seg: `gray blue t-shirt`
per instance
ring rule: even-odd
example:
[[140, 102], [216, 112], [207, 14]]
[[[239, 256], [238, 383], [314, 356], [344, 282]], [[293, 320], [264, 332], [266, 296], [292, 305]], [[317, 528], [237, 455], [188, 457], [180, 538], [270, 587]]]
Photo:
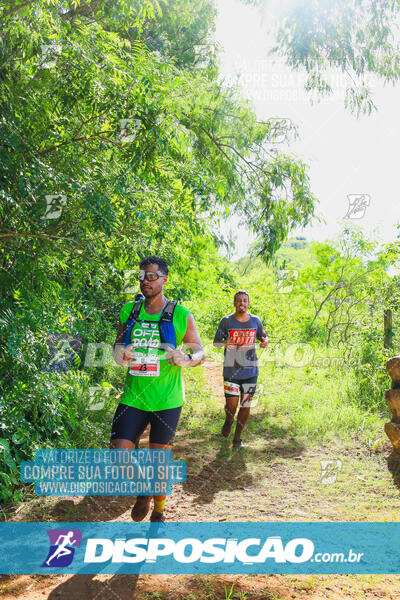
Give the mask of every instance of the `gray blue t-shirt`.
[[241, 380], [257, 376], [259, 372], [258, 365], [258, 361], [255, 348], [255, 341], [267, 336], [259, 318], [249, 313], [249, 319], [245, 322], [238, 321], [233, 314], [223, 317], [219, 325], [213, 342], [223, 342], [227, 340], [238, 345], [236, 349], [230, 350], [225, 348], [224, 353], [224, 361], [223, 376], [225, 380], [237, 379]]

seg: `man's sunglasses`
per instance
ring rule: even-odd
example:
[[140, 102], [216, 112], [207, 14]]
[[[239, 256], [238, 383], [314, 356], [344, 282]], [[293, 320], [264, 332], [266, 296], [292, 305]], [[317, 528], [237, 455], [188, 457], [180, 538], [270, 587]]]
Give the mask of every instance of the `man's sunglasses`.
[[161, 273], [162, 274], [158, 273], [149, 271], [139, 270], [138, 276], [139, 281], [144, 281], [145, 279], [148, 281], [154, 281], [161, 277], [164, 277], [165, 275]]

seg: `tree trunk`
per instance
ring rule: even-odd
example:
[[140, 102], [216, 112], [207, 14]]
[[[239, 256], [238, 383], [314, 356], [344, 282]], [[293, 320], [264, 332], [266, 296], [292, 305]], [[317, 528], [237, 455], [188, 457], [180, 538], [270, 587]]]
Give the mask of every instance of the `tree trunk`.
[[392, 348], [392, 339], [393, 335], [392, 328], [392, 312], [389, 308], [384, 311], [384, 347], [388, 349]]

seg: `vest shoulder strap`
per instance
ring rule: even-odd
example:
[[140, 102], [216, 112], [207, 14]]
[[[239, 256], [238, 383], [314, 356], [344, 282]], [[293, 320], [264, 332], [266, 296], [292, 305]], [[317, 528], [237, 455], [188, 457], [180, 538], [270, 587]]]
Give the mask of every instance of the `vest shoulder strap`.
[[123, 333], [122, 342], [125, 347], [129, 346], [131, 342], [131, 333], [134, 326], [138, 318], [143, 301], [143, 298], [141, 298], [136, 300], [132, 308], [129, 316], [123, 327]]
[[168, 301], [167, 305], [165, 307], [161, 316], [160, 321], [172, 323], [173, 319], [174, 310], [175, 310], [177, 303], [177, 301]]
[[138, 319], [142, 304], [143, 304], [143, 299], [141, 298], [137, 300], [134, 303], [129, 316], [127, 320], [124, 325], [124, 329], [128, 329], [128, 328], [132, 329], [133, 326]]
[[139, 298], [134, 304], [129, 318], [134, 320], [136, 322], [138, 319], [140, 312], [142, 306], [144, 301], [143, 298]]

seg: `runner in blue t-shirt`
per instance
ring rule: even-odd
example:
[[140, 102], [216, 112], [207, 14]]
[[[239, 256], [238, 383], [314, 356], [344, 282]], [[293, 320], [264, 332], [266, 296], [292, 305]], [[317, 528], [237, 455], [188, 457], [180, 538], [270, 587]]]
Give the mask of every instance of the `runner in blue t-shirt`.
[[259, 318], [247, 312], [249, 307], [249, 294], [243, 290], [239, 290], [234, 297], [235, 312], [222, 318], [215, 335], [214, 342], [214, 347], [225, 347], [224, 354], [224, 366], [223, 370], [226, 418], [222, 430], [222, 435], [227, 438], [230, 434], [236, 411], [240, 400], [240, 407], [237, 418], [236, 428], [232, 445], [241, 449], [243, 445], [241, 434], [249, 416], [252, 396], [255, 392], [258, 374], [258, 363], [255, 346], [256, 340], [260, 340], [260, 348], [267, 348], [269, 341]]

